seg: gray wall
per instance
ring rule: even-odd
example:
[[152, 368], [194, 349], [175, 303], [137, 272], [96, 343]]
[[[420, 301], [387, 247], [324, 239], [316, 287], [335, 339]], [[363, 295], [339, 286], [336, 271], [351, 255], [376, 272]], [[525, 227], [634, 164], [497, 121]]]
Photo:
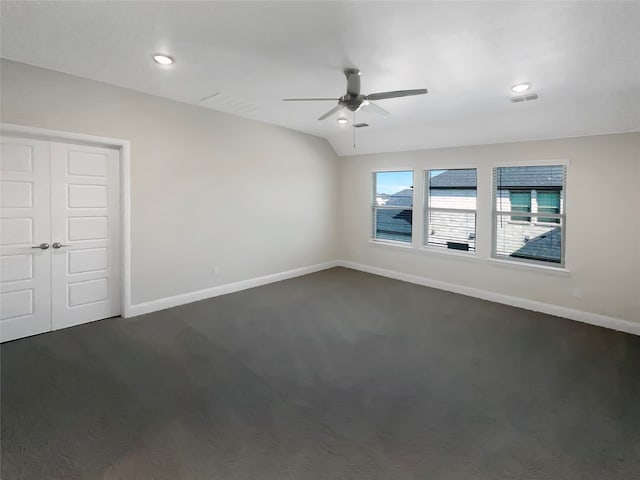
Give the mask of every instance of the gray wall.
[[[337, 158], [326, 140], [293, 131], [85, 79], [10, 61], [1, 60], [1, 122], [131, 140], [132, 211], [132, 303], [138, 303], [336, 259]], [[212, 276], [212, 266], [219, 266], [220, 275]]]

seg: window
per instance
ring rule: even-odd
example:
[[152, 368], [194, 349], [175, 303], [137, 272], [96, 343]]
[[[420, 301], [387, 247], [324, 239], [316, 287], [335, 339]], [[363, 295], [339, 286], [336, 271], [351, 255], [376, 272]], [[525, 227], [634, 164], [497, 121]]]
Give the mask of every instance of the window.
[[[533, 262], [543, 262], [564, 265], [564, 225], [565, 221], [564, 198], [566, 175], [566, 167], [562, 165], [536, 166], [501, 167], [494, 168], [494, 239], [493, 252], [495, 257]], [[522, 212], [531, 213], [526, 216], [516, 214]]]
[[425, 173], [425, 191], [427, 195], [424, 224], [425, 228], [425, 245], [465, 251], [475, 251], [476, 247], [477, 173], [477, 169], [449, 169], [445, 170], [430, 170]]
[[396, 171], [394, 172], [377, 172], [373, 173], [372, 218], [372, 238], [410, 243], [412, 242], [413, 179], [413, 171]]
[[[537, 213], [545, 213], [560, 214], [560, 191], [537, 191]], [[538, 217], [536, 222], [553, 223], [559, 223], [559, 218]]]
[[[510, 191], [509, 194], [510, 203], [512, 212], [531, 212], [531, 191], [520, 192], [522, 191]], [[532, 217], [526, 216], [513, 216], [512, 214], [511, 219], [513, 221], [517, 221], [530, 222]]]

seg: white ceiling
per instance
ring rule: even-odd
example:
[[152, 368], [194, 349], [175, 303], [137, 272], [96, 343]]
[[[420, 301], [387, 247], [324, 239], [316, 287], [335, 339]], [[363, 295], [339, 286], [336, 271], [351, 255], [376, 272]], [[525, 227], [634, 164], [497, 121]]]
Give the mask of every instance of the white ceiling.
[[[328, 139], [338, 154], [368, 153], [640, 130], [640, 2], [238, 2], [2, 2], [1, 57], [57, 70], [302, 131]], [[392, 113], [388, 119], [360, 112], [357, 119], [372, 126], [357, 130], [357, 149], [352, 148], [352, 127], [338, 125], [335, 117], [320, 122], [316, 118], [334, 106], [331, 102], [299, 103], [281, 102], [284, 97], [339, 97], [346, 89], [343, 67], [360, 68], [363, 93], [402, 89], [429, 88], [429, 95], [377, 102]], [[537, 100], [515, 104], [509, 101], [511, 84], [528, 80], [541, 97]], [[150, 58], [154, 52], [167, 52], [177, 59], [172, 67], [159, 67]], [[218, 91], [218, 95], [205, 103], [199, 100]]]

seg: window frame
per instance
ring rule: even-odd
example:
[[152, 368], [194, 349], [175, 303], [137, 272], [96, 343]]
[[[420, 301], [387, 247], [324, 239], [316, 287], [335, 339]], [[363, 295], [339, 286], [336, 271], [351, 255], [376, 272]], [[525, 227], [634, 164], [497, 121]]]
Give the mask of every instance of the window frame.
[[[557, 160], [537, 160], [504, 163], [500, 162], [492, 163], [491, 168], [491, 219], [492, 223], [491, 230], [491, 259], [511, 264], [523, 264], [528, 266], [539, 267], [550, 270], [558, 270], [563, 271], [567, 270], [566, 245], [567, 205], [569, 168], [570, 162], [564, 158]], [[531, 222], [514, 222], [509, 219], [509, 223], [526, 223], [548, 225], [558, 225], [561, 229], [561, 237], [560, 262], [553, 262], [541, 260], [520, 258], [507, 255], [501, 255], [497, 253], [497, 221], [499, 216], [511, 217], [513, 211], [501, 212], [497, 210], [497, 195], [498, 191], [496, 169], [503, 167], [536, 167], [540, 166], [562, 166], [564, 171], [561, 200], [560, 200], [563, 213], [557, 214], [543, 213], [543, 218], [558, 218], [560, 223], [537, 222], [538, 212], [530, 212]]]
[[[457, 165], [439, 168], [435, 167], [431, 167], [423, 169], [423, 209], [422, 248], [426, 250], [436, 252], [448, 254], [454, 254], [462, 256], [476, 256], [478, 251], [477, 234], [478, 228], [478, 195], [479, 169], [477, 165]], [[475, 198], [476, 202], [476, 209], [464, 209], [440, 207], [430, 207], [430, 181], [429, 172], [438, 170], [475, 170], [476, 174], [476, 184], [475, 188], [476, 194]], [[445, 246], [431, 245], [429, 243], [430, 231], [428, 218], [431, 211], [438, 212], [446, 212], [468, 214], [473, 213], [475, 217], [474, 240], [475, 245], [474, 250], [451, 249]]]
[[[381, 168], [371, 170], [371, 180], [370, 191], [369, 212], [370, 220], [369, 241], [377, 243], [408, 248], [412, 248], [415, 241], [414, 228], [415, 192], [415, 170], [411, 167], [404, 168], [400, 167], [395, 167], [391, 168]], [[387, 207], [383, 205], [381, 206], [376, 204], [377, 186], [377, 173], [399, 173], [401, 172], [411, 172], [412, 176], [412, 202], [411, 207], [404, 207], [403, 210], [411, 210], [412, 214], [411, 233], [411, 239], [407, 242], [400, 240], [395, 240], [375, 237], [376, 227], [376, 220], [375, 209], [379, 208], [386, 209], [398, 209], [398, 206], [394, 206]]]

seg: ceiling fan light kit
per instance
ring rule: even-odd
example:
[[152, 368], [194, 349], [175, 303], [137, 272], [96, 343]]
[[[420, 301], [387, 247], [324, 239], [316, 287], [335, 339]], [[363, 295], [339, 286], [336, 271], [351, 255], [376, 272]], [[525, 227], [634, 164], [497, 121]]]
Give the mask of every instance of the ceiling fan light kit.
[[512, 86], [511, 89], [514, 93], [522, 93], [530, 89], [531, 85], [530, 83], [520, 83]]
[[163, 54], [154, 54], [153, 56], [153, 60], [157, 63], [161, 65], [169, 65], [173, 64], [175, 60], [171, 56]]

